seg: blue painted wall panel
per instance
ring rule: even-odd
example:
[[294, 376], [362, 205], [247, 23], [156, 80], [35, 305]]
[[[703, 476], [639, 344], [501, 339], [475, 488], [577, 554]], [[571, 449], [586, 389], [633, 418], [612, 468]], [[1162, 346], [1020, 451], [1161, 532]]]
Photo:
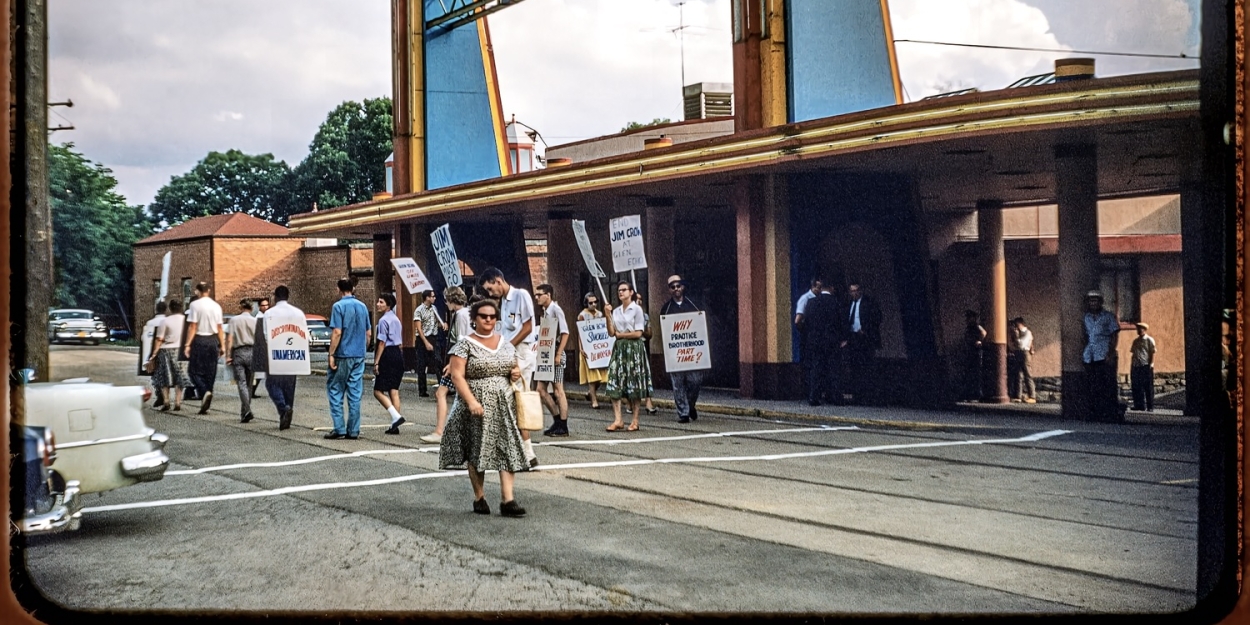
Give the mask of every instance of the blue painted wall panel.
[[803, 121], [896, 104], [895, 94], [880, 0], [790, 0], [787, 4], [788, 106], [789, 122]]
[[[478, 30], [475, 25], [466, 25], [451, 31], [436, 29], [427, 33], [425, 49], [426, 84], [427, 188], [433, 189], [502, 176], [499, 160]], [[432, 19], [443, 14], [439, 0], [426, 0], [426, 19]]]

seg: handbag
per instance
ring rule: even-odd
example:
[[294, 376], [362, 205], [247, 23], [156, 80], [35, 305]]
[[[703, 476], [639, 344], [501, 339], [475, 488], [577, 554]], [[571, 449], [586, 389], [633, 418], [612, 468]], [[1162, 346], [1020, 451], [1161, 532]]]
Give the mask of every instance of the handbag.
[[543, 429], [544, 418], [542, 405], [538, 392], [525, 389], [518, 381], [513, 384], [516, 407], [517, 427], [521, 430], [537, 431]]

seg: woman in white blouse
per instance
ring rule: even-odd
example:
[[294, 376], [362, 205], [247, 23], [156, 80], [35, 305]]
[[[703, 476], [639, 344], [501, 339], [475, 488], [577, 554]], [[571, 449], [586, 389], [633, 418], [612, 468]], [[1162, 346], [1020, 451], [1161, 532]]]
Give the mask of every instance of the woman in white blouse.
[[[639, 427], [639, 402], [653, 394], [648, 360], [642, 337], [646, 325], [644, 312], [638, 304], [633, 301], [634, 289], [628, 281], [620, 281], [617, 286], [620, 307], [606, 306], [608, 333], [616, 338], [608, 370], [606, 394], [613, 402], [614, 422], [606, 428], [611, 433], [619, 430], [637, 431]], [[629, 400], [632, 422], [626, 429], [622, 426], [621, 399]]]

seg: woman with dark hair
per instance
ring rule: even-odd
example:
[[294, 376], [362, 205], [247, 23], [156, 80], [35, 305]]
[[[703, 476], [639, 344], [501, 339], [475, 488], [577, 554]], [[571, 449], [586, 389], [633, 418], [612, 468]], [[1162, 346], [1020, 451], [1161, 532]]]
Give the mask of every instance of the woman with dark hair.
[[182, 396], [180, 389], [188, 385], [178, 364], [178, 347], [181, 345], [185, 319], [182, 314], [182, 305], [177, 299], [168, 301], [166, 319], [155, 329], [151, 357], [148, 364], [152, 373], [152, 385], [161, 392], [162, 401], [161, 411], [169, 411], [172, 403], [172, 410], [180, 411]]
[[488, 470], [499, 471], [501, 494], [500, 514], [519, 518], [527, 513], [513, 498], [514, 473], [529, 469], [516, 419], [513, 383], [521, 377], [514, 346], [495, 331], [499, 316], [499, 306], [494, 300], [484, 299], [470, 306], [472, 332], [457, 342], [450, 352], [450, 374], [458, 397], [451, 410], [441, 442], [439, 466], [448, 469], [466, 466], [474, 494], [473, 513], [490, 514], [490, 508], [485, 500], [484, 473]]
[[[582, 342], [578, 341], [579, 365], [579, 384], [589, 386], [588, 396], [592, 409], [600, 409], [597, 393], [600, 384], [608, 381], [607, 369], [589, 369], [585, 354], [581, 347]], [[587, 292], [583, 298], [583, 309], [577, 317], [577, 321], [588, 321], [605, 316], [600, 307], [599, 296], [592, 292]]]
[[374, 381], [374, 395], [391, 416], [391, 425], [384, 433], [394, 435], [399, 434], [399, 426], [406, 422], [400, 411], [401, 407], [399, 390], [405, 368], [402, 353], [402, 325], [394, 311], [396, 299], [392, 293], [382, 293], [376, 301], [375, 308], [380, 315], [376, 331], [376, 349], [373, 365]]
[[616, 287], [620, 305], [616, 308], [605, 304], [609, 335], [616, 337], [609, 366], [606, 393], [613, 403], [614, 422], [605, 429], [613, 433], [623, 428], [621, 409], [622, 398], [629, 401], [632, 420], [626, 431], [637, 431], [639, 427], [639, 404], [642, 399], [652, 395], [652, 387], [648, 363], [642, 338], [646, 326], [644, 312], [634, 300], [634, 289], [628, 281], [620, 281]]

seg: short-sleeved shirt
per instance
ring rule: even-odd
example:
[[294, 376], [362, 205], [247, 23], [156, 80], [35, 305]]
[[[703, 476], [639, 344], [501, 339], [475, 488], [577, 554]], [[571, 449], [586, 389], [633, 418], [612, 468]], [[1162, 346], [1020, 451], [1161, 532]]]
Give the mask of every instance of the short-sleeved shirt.
[[1033, 337], [1030, 330], [1023, 328], [1017, 331], [1014, 341], [1015, 345], [1012, 347], [1017, 351], [1029, 351], [1032, 349]]
[[551, 318], [556, 320], [557, 327], [556, 332], [557, 337], [560, 335], [569, 333], [569, 328], [566, 317], [561, 307], [553, 300], [545, 309], [543, 315], [544, 318]]
[[800, 315], [805, 314], [806, 304], [812, 299], [816, 298], [816, 293], [813, 293], [810, 289], [798, 298], [795, 309], [796, 314]]
[[638, 331], [642, 331], [646, 326], [645, 316], [641, 307], [636, 302], [632, 302], [624, 308], [614, 308], [611, 313], [614, 327], [616, 332], [621, 333]]
[[255, 341], [255, 318], [250, 314], [245, 313], [233, 316], [227, 326], [227, 331], [233, 347], [250, 346], [254, 345]]
[[436, 309], [433, 305], [427, 305], [423, 303], [415, 308], [413, 317], [413, 321], [421, 321], [422, 334], [426, 337], [432, 337], [438, 334], [440, 326]]
[[185, 318], [181, 315], [171, 315], [166, 317], [162, 323], [156, 328], [154, 339], [158, 338], [162, 340], [161, 349], [176, 349], [181, 345]]
[[381, 318], [378, 322], [376, 337], [379, 342], [385, 346], [402, 346], [402, 324], [393, 310], [388, 310]]
[[351, 295], [346, 295], [333, 305], [331, 313], [330, 324], [331, 329], [341, 329], [341, 336], [337, 349], [333, 355], [339, 358], [364, 358], [366, 351], [367, 336], [371, 323], [368, 309], [365, 304]]
[[1111, 338], [1120, 331], [1119, 323], [1114, 314], [1105, 309], [1096, 314], [1087, 312], [1084, 316], [1084, 327], [1088, 340], [1083, 353], [1083, 362], [1090, 363], [1104, 361], [1108, 358]]
[[223, 313], [220, 305], [209, 297], [200, 297], [189, 304], [186, 314], [188, 323], [197, 323], [196, 336], [216, 335], [223, 324]]
[[1132, 362], [1132, 366], [1148, 366], [1152, 364], [1152, 358], [1156, 350], [1156, 344], [1154, 339], [1147, 334], [1135, 338], [1131, 346]]
[[471, 311], [467, 306], [457, 310], [451, 315], [451, 319], [449, 335], [450, 343], [453, 345], [462, 338], [467, 336], [472, 332], [470, 315]]
[[519, 334], [526, 320], [533, 322], [529, 335], [521, 340], [521, 343], [531, 343], [537, 340], [537, 325], [532, 298], [527, 291], [514, 287], [510, 287], [508, 294], [500, 300], [500, 319], [497, 327], [504, 338], [510, 341]]

